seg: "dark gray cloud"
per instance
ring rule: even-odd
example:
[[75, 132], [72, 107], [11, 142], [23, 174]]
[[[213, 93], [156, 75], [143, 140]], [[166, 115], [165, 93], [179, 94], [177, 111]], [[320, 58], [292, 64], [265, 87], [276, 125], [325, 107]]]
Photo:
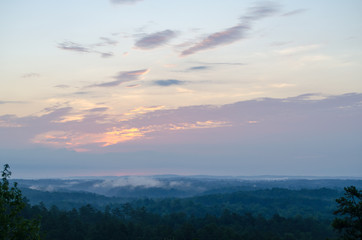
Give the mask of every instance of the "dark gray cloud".
[[206, 70], [210, 68], [209, 66], [193, 66], [195, 67], [191, 67], [186, 70], [189, 71], [195, 71], [202, 70]]
[[150, 34], [145, 36], [137, 41], [136, 40], [135, 47], [145, 50], [152, 49], [153, 49], [161, 46], [165, 44], [170, 41], [170, 40], [176, 36], [176, 34], [174, 31], [170, 30], [166, 30], [162, 31]]
[[295, 9], [297, 10], [290, 11], [285, 13], [280, 16], [282, 16], [286, 17], [295, 15], [303, 13], [307, 11], [309, 9]]
[[276, 4], [269, 2], [265, 2], [267, 3], [260, 4], [253, 7], [249, 8], [248, 13], [240, 18], [241, 22], [235, 26], [219, 32], [214, 33], [210, 35], [204, 39], [181, 52], [181, 56], [185, 56], [193, 54], [203, 50], [213, 49], [217, 47], [226, 45], [231, 44], [245, 38], [247, 33], [251, 28], [252, 23], [263, 18], [271, 16], [277, 12], [279, 8]]
[[233, 43], [245, 37], [245, 33], [249, 30], [249, 26], [240, 24], [233, 27], [227, 29], [223, 31], [211, 34], [200, 42], [185, 50], [181, 52], [181, 56], [185, 56], [190, 55], [203, 50], [211, 49], [215, 48], [219, 46], [226, 45]]
[[117, 80], [113, 81], [97, 84], [91, 85], [87, 87], [112, 87], [117, 86], [125, 82], [140, 80], [140, 78], [144, 75], [148, 73], [149, 69], [140, 69], [142, 70], [128, 71], [123, 71], [114, 77], [113, 78]]
[[137, 2], [144, 1], [142, 0], [110, 0], [112, 3], [117, 4], [132, 4]]
[[177, 80], [173, 79], [170, 79], [166, 80], [159, 80], [153, 81], [153, 84], [156, 85], [166, 87], [174, 85], [182, 85], [186, 83], [186, 81]]

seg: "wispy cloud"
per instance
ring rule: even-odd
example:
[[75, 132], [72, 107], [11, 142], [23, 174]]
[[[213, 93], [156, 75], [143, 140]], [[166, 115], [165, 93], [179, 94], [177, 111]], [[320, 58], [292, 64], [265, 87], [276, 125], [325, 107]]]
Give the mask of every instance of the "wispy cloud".
[[8, 101], [0, 100], [0, 104], [20, 104], [25, 103], [27, 102], [21, 101]]
[[137, 48], [145, 50], [153, 49], [158, 47], [162, 46], [167, 43], [173, 38], [177, 35], [176, 34], [174, 31], [170, 30], [166, 30], [162, 31], [150, 34], [143, 37], [137, 41], [136, 40], [135, 47]]
[[40, 74], [38, 73], [29, 73], [25, 74], [21, 77], [26, 78], [36, 78], [40, 77]]
[[279, 6], [273, 3], [268, 2], [260, 4], [250, 8], [249, 9], [246, 15], [242, 16], [240, 19], [240, 23], [234, 26], [222, 31], [214, 33], [208, 36], [199, 42], [193, 45], [185, 50], [181, 52], [181, 56], [185, 56], [193, 54], [203, 50], [213, 49], [217, 47], [226, 45], [231, 44], [245, 38], [247, 33], [251, 28], [252, 23], [263, 18], [271, 16], [277, 12], [279, 8]]
[[320, 48], [320, 45], [318, 44], [311, 44], [309, 45], [304, 45], [293, 47], [283, 49], [275, 51], [277, 53], [281, 55], [289, 55], [298, 54], [300, 53], [309, 51], [314, 50]]
[[230, 127], [231, 125], [229, 122], [225, 121], [216, 121], [209, 120], [205, 121], [197, 121], [194, 123], [187, 123], [171, 124], [169, 125], [169, 129], [172, 130], [181, 130], [198, 129], [211, 128]]
[[166, 87], [174, 85], [183, 85], [187, 82], [185, 81], [177, 80], [173, 79], [169, 79], [167, 80], [157, 80], [153, 81], [153, 84], [156, 85], [164, 87]]
[[107, 58], [115, 56], [114, 55], [114, 53], [110, 52], [101, 52], [97, 51], [97, 53], [98, 53], [102, 56], [100, 57]]
[[144, 0], [109, 0], [112, 2], [110, 3], [119, 4], [131, 4], [142, 1]]
[[118, 40], [117, 42], [116, 40], [105, 37], [100, 37], [99, 39], [102, 41], [100, 42], [92, 45], [97, 46], [114, 46], [118, 44]]
[[89, 92], [83, 91], [76, 91], [78, 92], [74, 92], [73, 94], [78, 95], [84, 95], [89, 94]]
[[124, 113], [125, 116], [136, 115], [144, 114], [147, 113], [163, 109], [166, 107], [162, 105], [159, 106], [143, 106], [135, 108], [126, 113]]
[[243, 16], [240, 18], [241, 20], [247, 22], [245, 23], [250, 23], [253, 21], [259, 20], [263, 18], [271, 16], [278, 12], [280, 7], [279, 6], [279, 5], [273, 2], [262, 2], [264, 3], [260, 3], [254, 6], [249, 8], [247, 14]]
[[102, 42], [94, 44], [88, 45], [77, 43], [70, 41], [65, 41], [58, 44], [57, 47], [60, 49], [70, 51], [81, 53], [94, 53], [98, 54], [103, 58], [108, 58], [113, 56], [115, 55], [111, 52], [106, 52], [98, 50], [97, 47], [108, 46], [110, 45], [113, 46], [117, 44], [117, 42], [108, 38], [102, 37], [100, 38]]
[[126, 88], [135, 88], [141, 86], [140, 84], [130, 84], [132, 85], [127, 85]]
[[245, 33], [249, 28], [248, 26], [239, 24], [241, 25], [239, 25], [235, 26], [220, 32], [214, 33], [210, 35], [206, 38], [204, 39], [200, 42], [185, 50], [181, 52], [181, 56], [185, 56], [193, 54], [203, 50], [211, 49], [215, 48], [219, 46], [230, 44], [235, 42], [245, 37]]
[[114, 77], [113, 78], [117, 80], [113, 81], [97, 84], [91, 85], [87, 87], [112, 87], [117, 86], [123, 83], [133, 81], [139, 80], [141, 79], [143, 75], [147, 74], [149, 71], [149, 69], [140, 69], [142, 70], [128, 71], [124, 71], [120, 72]]
[[279, 83], [277, 84], [271, 84], [270, 86], [274, 88], [284, 88], [291, 87], [295, 86], [295, 84], [285, 83]]
[[[196, 64], [211, 65], [224, 65], [237, 66], [241, 66], [246, 65], [246, 63], [234, 62], [195, 62]], [[207, 65], [206, 67], [208, 67]]]
[[287, 16], [292, 16], [306, 12], [308, 9], [295, 9], [297, 10], [290, 11], [283, 14], [280, 16], [289, 17]]
[[90, 112], [104, 112], [108, 110], [110, 108], [106, 107], [97, 107], [99, 108], [94, 108], [87, 110]]
[[68, 41], [66, 41], [58, 44], [58, 48], [62, 49], [63, 50], [73, 51], [77, 52], [86, 53], [92, 52], [92, 50], [91, 49], [84, 46], [80, 44], [74, 42]]
[[193, 71], [206, 70], [211, 68], [208, 66], [193, 66], [195, 67], [191, 67], [186, 70], [189, 71]]
[[59, 85], [57, 85], [53, 87], [60, 88], [69, 88], [70, 86], [69, 85], [61, 84]]

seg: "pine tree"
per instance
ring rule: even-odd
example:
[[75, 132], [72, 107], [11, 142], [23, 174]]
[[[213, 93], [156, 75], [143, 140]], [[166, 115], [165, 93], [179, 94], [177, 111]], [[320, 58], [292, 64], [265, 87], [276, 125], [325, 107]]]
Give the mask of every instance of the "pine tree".
[[40, 240], [40, 226], [39, 221], [26, 219], [21, 215], [21, 211], [25, 208], [26, 204], [18, 187], [16, 181], [11, 187], [9, 180], [11, 173], [9, 170], [9, 165], [5, 163], [2, 173], [2, 179], [0, 183], [0, 240]]

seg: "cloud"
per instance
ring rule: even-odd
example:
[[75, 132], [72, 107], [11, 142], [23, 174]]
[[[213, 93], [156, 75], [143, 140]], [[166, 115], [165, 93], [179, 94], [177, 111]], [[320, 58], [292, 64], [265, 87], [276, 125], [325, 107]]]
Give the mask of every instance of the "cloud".
[[[52, 173], [59, 174], [59, 167], [66, 166], [73, 171], [65, 173], [75, 176], [94, 174], [110, 170], [113, 175], [126, 174], [133, 171], [144, 172], [159, 171], [168, 173], [178, 171], [190, 174], [211, 173], [221, 175], [225, 173], [238, 175], [243, 174], [261, 174], [328, 175], [356, 174], [360, 176], [362, 150], [360, 145], [362, 133], [362, 92], [332, 96], [310, 94], [288, 98], [269, 98], [249, 100], [223, 105], [204, 105], [162, 109], [135, 116], [121, 122], [122, 113], [111, 115], [100, 112], [89, 112], [90, 107], [80, 111], [69, 108], [51, 109], [42, 116], [32, 115], [19, 117], [12, 115], [0, 116], [0, 159], [10, 159], [12, 164], [19, 166], [24, 165], [23, 173], [28, 172], [31, 168], [38, 169], [40, 175], [52, 166]], [[84, 114], [82, 121], [58, 121], [70, 115]], [[302, 156], [317, 156], [309, 160]], [[74, 151], [90, 151], [80, 153]], [[30, 151], [21, 149], [34, 149]]]
[[301, 57], [300, 61], [303, 63], [310, 63], [326, 61], [333, 59], [329, 56], [325, 55], [308, 55], [310, 56], [305, 56]]
[[21, 104], [26, 102], [23, 101], [8, 101], [0, 100], [0, 104]]
[[142, 1], [144, 0], [109, 0], [112, 2], [110, 3], [119, 4], [131, 4]]
[[101, 56], [103, 58], [107, 58], [112, 57], [115, 55], [111, 52], [98, 52]]
[[[111, 52], [106, 52], [100, 51], [95, 49], [95, 47], [110, 45], [114, 45], [112, 40], [105, 38], [100, 38], [105, 41], [104, 42], [90, 45], [88, 46], [70, 41], [65, 41], [61, 43], [59, 43], [57, 47], [60, 49], [64, 50], [77, 52], [80, 53], [96, 53], [100, 55], [100, 56], [104, 58], [108, 58], [113, 56], [115, 55]], [[103, 39], [107, 39], [107, 41], [106, 41]]]
[[170, 30], [166, 30], [162, 31], [147, 35], [144, 37], [135, 42], [135, 47], [143, 50], [147, 50], [156, 48], [161, 46], [165, 44], [170, 41], [170, 40], [176, 36], [176, 34], [174, 31]]
[[105, 37], [100, 37], [101, 42], [94, 44], [94, 46], [116, 46], [118, 43], [118, 41]]
[[169, 125], [169, 129], [172, 130], [184, 130], [195, 129], [212, 128], [227, 127], [231, 126], [229, 122], [225, 121], [216, 121], [209, 120], [205, 121], [197, 121], [194, 123], [187, 123], [171, 124]]
[[284, 88], [291, 87], [295, 86], [295, 84], [285, 83], [280, 83], [278, 84], [271, 84], [270, 86], [274, 88]]
[[187, 82], [185, 81], [177, 80], [173, 79], [170, 79], [166, 80], [159, 80], [153, 81], [153, 84], [156, 85], [166, 87], [174, 85], [183, 85]]
[[79, 95], [84, 95], [89, 94], [89, 92], [83, 91], [77, 91], [79, 92], [75, 92], [72, 94]]
[[[38, 144], [51, 146], [59, 148], [67, 148], [76, 150], [80, 148], [81, 149], [85, 149], [82, 147], [91, 145], [101, 147], [105, 147], [125, 142], [127, 142], [144, 137], [145, 132], [143, 129], [135, 128], [123, 128], [111, 127], [103, 130], [103, 132], [97, 133], [88, 132], [72, 130], [63, 130], [49, 131], [38, 134], [30, 140], [34, 143]], [[82, 119], [69, 118], [64, 120], [54, 122], [57, 124], [82, 124]]]
[[[246, 63], [234, 62], [194, 62], [198, 64], [209, 65], [224, 65], [237, 66], [241, 66], [246, 65]], [[204, 66], [207, 67], [209, 66]]]
[[295, 9], [297, 10], [290, 11], [283, 14], [280, 16], [287, 17], [292, 16], [306, 12], [308, 9]]
[[244, 63], [230, 62], [216, 62], [214, 63], [209, 63], [207, 64], [216, 65], [231, 65], [238, 66], [247, 65]]
[[214, 33], [210, 35], [201, 41], [181, 52], [180, 56], [185, 56], [193, 54], [203, 50], [213, 49], [217, 47], [226, 45], [231, 44], [245, 38], [247, 33], [251, 28], [252, 23], [263, 18], [271, 16], [279, 10], [279, 6], [277, 4], [269, 2], [264, 2], [266, 3], [256, 5], [256, 6], [249, 8], [249, 9], [246, 15], [240, 18], [241, 22], [235, 26], [219, 32]]
[[235, 42], [245, 37], [245, 32], [250, 29], [248, 28], [250, 27], [246, 26], [240, 24], [240, 25], [235, 26], [220, 32], [214, 33], [210, 35], [206, 38], [200, 42], [185, 50], [181, 52], [181, 56], [185, 56], [193, 54], [203, 50], [212, 49], [222, 45], [227, 45]]
[[61, 84], [59, 85], [57, 85], [53, 87], [60, 88], [69, 88], [70, 86], [69, 85]]
[[194, 66], [196, 67], [191, 67], [186, 70], [188, 71], [193, 71], [206, 70], [210, 68], [209, 66]]
[[87, 87], [112, 87], [117, 86], [123, 83], [133, 81], [140, 80], [142, 76], [148, 73], [149, 71], [149, 69], [140, 69], [142, 70], [129, 71], [125, 71], [121, 72], [120, 71], [118, 75], [114, 77], [115, 81], [108, 82], [97, 84], [91, 85]]
[[73, 51], [77, 52], [86, 53], [92, 52], [92, 50], [91, 49], [74, 42], [68, 41], [66, 41], [58, 44], [58, 48], [62, 49], [63, 50]]
[[262, 2], [264, 3], [260, 3], [248, 9], [248, 13], [244, 16], [243, 15], [240, 19], [246, 22], [250, 22], [262, 19], [263, 18], [268, 17], [273, 15], [279, 11], [279, 5], [275, 4], [277, 3], [269, 2]]
[[[68, 107], [47, 109], [47, 113], [40, 116], [32, 116], [17, 117], [13, 115], [0, 116], [0, 146], [28, 146], [32, 144], [71, 149], [78, 151], [91, 150], [89, 151], [105, 150], [114, 151], [142, 146], [150, 146], [173, 143], [187, 144], [200, 143], [210, 144], [214, 142], [226, 143], [238, 143], [258, 139], [266, 139], [285, 134], [308, 139], [306, 134], [313, 136], [325, 136], [325, 134], [354, 133], [361, 132], [360, 123], [362, 119], [362, 94], [348, 94], [328, 97], [314, 94], [307, 94], [292, 98], [282, 98], [278, 99], [268, 98], [251, 100], [216, 106], [212, 105], [191, 106], [168, 109], [163, 106], [143, 106], [133, 109], [127, 113], [109, 115], [107, 107], [95, 107], [78, 110]], [[287, 87], [287, 85], [274, 86], [277, 87]]]
[[40, 77], [40, 74], [36, 73], [29, 73], [25, 74], [21, 77], [26, 78], [36, 78]]
[[88, 110], [90, 112], [104, 112], [108, 110], [110, 108], [106, 107], [101, 107], [97, 108], [93, 108]]
[[140, 84], [130, 84], [132, 85], [127, 85], [126, 88], [135, 88], [141, 86]]
[[277, 53], [281, 55], [289, 55], [298, 54], [300, 53], [309, 51], [314, 50], [320, 48], [320, 45], [316, 44], [312, 44], [310, 45], [306, 45], [298, 46], [289, 48], [281, 49], [283, 50], [274, 51]]
[[145, 114], [146, 113], [155, 111], [160, 110], [165, 108], [166, 107], [161, 105], [159, 106], [152, 106], [146, 107], [148, 106], [143, 106], [135, 108], [130, 111], [126, 113], [123, 114], [126, 116], [132, 115], [136, 115]]

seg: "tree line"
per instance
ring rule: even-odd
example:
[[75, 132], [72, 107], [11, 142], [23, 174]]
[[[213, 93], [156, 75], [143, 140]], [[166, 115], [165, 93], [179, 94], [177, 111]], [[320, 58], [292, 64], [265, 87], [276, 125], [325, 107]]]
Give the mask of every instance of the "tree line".
[[224, 208], [221, 214], [205, 214], [203, 217], [185, 213], [182, 208], [177, 212], [163, 214], [148, 211], [145, 207], [132, 205], [128, 203], [116, 207], [108, 206], [104, 210], [100, 210], [88, 204], [77, 209], [67, 210], [62, 210], [54, 206], [48, 208], [41, 204], [31, 206], [26, 202], [16, 184], [11, 187], [8, 180], [11, 174], [9, 166], [5, 165], [2, 175], [2, 179], [0, 187], [0, 240], [35, 240], [42, 239], [63, 240], [122, 239], [176, 239], [209, 239], [286, 239], [335, 239], [338, 235], [343, 239], [362, 239], [361, 204], [362, 192], [353, 187], [345, 188], [345, 196], [337, 199], [338, 208], [335, 212], [339, 217], [334, 220], [299, 216], [285, 217], [275, 214], [271, 218], [246, 212], [238, 213]]

